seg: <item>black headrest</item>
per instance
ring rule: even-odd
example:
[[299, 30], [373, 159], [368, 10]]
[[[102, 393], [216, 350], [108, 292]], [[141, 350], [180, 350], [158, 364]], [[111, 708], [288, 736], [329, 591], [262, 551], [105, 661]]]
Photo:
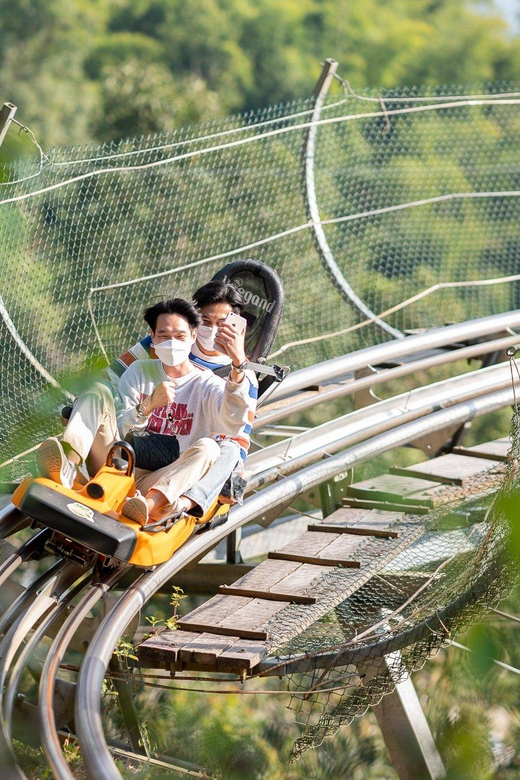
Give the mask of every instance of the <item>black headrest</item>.
[[244, 310], [243, 315], [248, 323], [246, 339], [246, 353], [251, 361], [256, 362], [261, 358], [266, 358], [270, 351], [278, 329], [283, 312], [285, 300], [285, 295], [280, 277], [272, 268], [259, 261], [248, 259], [234, 261], [228, 264], [214, 275], [212, 280], [226, 282], [233, 285], [241, 294], [244, 302]]

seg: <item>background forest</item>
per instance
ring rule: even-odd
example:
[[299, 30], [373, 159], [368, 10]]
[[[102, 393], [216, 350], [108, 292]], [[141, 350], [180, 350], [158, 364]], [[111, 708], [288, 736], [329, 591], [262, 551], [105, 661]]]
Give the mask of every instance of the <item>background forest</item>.
[[[268, 105], [309, 96], [326, 56], [339, 60], [342, 74], [356, 89], [439, 84], [451, 85], [517, 81], [520, 70], [520, 39], [490, 2], [471, 3], [466, 0], [0, 0], [0, 103], [9, 100], [18, 106], [17, 119], [30, 126], [46, 152], [53, 147], [103, 143], [143, 135], [171, 132], [187, 124], [223, 119], [232, 113], [257, 111]], [[153, 744], [215, 767], [226, 780], [330, 780], [396, 780], [373, 717], [369, 715], [290, 767], [285, 763], [298, 730], [282, 696], [246, 697], [139, 693], [139, 704]], [[443, 652], [414, 679], [452, 780], [517, 780], [520, 776], [520, 685], [517, 677], [491, 664], [490, 656], [520, 667], [518, 626], [492, 615], [464, 641], [478, 651], [470, 658], [454, 648]], [[46, 225], [38, 228], [51, 258], [31, 254], [37, 250], [27, 239], [27, 279], [21, 300], [15, 285], [2, 293], [21, 323], [41, 299], [45, 314], [34, 336], [33, 350], [44, 365], [62, 369], [62, 349], [77, 354], [91, 336], [89, 321], [76, 324], [77, 303], [64, 302], [66, 285], [80, 263], [93, 274], [87, 285], [117, 280], [129, 255], [112, 251], [119, 226], [135, 220], [135, 204], [110, 183], [105, 192], [91, 191], [88, 215], [78, 212], [60, 234], [59, 210], [45, 205]], [[518, 218], [508, 209], [506, 218], [482, 205], [455, 213], [435, 212], [426, 229], [411, 216], [386, 233], [371, 223], [365, 230], [337, 233], [337, 250], [359, 246], [359, 269], [367, 270], [363, 292], [380, 309], [395, 299], [403, 284], [396, 271], [404, 256], [418, 290], [437, 280], [432, 268], [463, 278], [485, 267], [488, 273], [518, 271]], [[404, 200], [421, 196], [424, 187], [455, 189], [478, 182], [472, 178], [473, 160], [464, 154], [464, 138], [452, 163], [443, 166], [438, 181], [431, 172], [445, 154], [444, 139], [452, 134], [434, 120], [423, 133], [419, 124], [404, 125], [396, 147], [373, 144], [371, 133], [355, 129], [350, 137], [358, 168], [343, 181], [320, 173], [322, 189], [331, 193], [328, 212], [361, 210], [398, 190]], [[225, 200], [233, 174], [202, 171], [214, 208], [206, 235], [200, 226], [208, 216], [205, 211], [188, 213], [185, 241], [194, 258], [204, 255], [241, 215], [240, 206]], [[507, 170], [504, 188], [518, 186], [518, 121], [506, 126], [494, 117], [480, 123], [486, 155]], [[31, 405], [36, 380], [9, 398], [13, 406], [28, 401], [25, 415], [2, 422], [10, 437], [18, 427], [26, 438], [38, 428]], [[0, 163], [35, 154], [31, 140], [12, 129], [0, 150]], [[145, 238], [170, 227], [170, 204], [162, 210], [141, 214], [136, 230]], [[475, 441], [506, 434], [510, 419], [508, 413], [480, 421], [471, 433]], [[261, 207], [260, 172], [245, 167], [240, 193], [247, 193], [250, 213]], [[106, 229], [113, 243], [90, 252], [103, 201], [111, 207]], [[272, 160], [298, 177], [298, 152], [275, 145]], [[311, 278], [289, 268], [293, 245], [285, 252], [286, 279], [311, 289]], [[305, 325], [296, 305], [286, 325], [286, 340], [302, 334]], [[12, 377], [12, 351], [0, 343], [0, 370]], [[25, 755], [32, 778], [47, 778], [37, 755]], [[334, 135], [328, 148], [336, 167], [348, 161]], [[409, 462], [410, 450], [383, 459], [373, 469]], [[165, 261], [150, 240], [145, 249], [153, 272]], [[22, 236], [23, 229], [12, 215], [0, 235]], [[272, 195], [272, 214], [284, 216], [285, 194]], [[78, 227], [91, 214], [94, 226], [83, 244]], [[520, 614], [520, 596], [514, 591], [505, 611]], [[447, 316], [427, 304], [419, 314], [426, 319]], [[455, 295], [450, 301], [456, 319], [468, 313]], [[468, 266], [458, 266], [467, 245], [477, 248]], [[108, 334], [122, 314], [116, 309], [103, 323]], [[489, 298], [489, 307], [506, 307], [509, 300]], [[13, 272], [6, 257], [0, 257], [3, 276]], [[315, 414], [294, 424], [315, 424], [323, 420]], [[70, 755], [78, 778], [83, 777], [80, 760]], [[450, 254], [447, 237], [457, 236], [456, 251]], [[151, 612], [162, 616], [163, 604], [154, 603]], [[34, 442], [21, 438], [12, 452]], [[297, 248], [311, 256], [311, 244]], [[244, 220], [244, 237], [252, 227]], [[421, 254], [424, 266], [412, 262]]]
[[[32, 127], [45, 149], [55, 146], [109, 140], [173, 129], [178, 126], [308, 96], [319, 73], [319, 62], [330, 55], [341, 63], [342, 75], [356, 87], [391, 87], [402, 85], [479, 83], [517, 78], [520, 64], [520, 45], [492, 3], [463, 0], [179, 0], [0, 0], [0, 97], [19, 106], [19, 119]], [[2, 148], [2, 154], [18, 154], [14, 139]]]

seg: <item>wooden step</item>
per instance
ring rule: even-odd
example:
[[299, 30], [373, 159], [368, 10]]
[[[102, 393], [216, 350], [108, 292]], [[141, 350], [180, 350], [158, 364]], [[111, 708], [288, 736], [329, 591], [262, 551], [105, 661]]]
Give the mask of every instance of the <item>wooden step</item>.
[[509, 437], [503, 437], [490, 442], [473, 446], [468, 448], [461, 446], [453, 448], [453, 453], [463, 455], [479, 458], [502, 461], [507, 460], [507, 454], [511, 446], [511, 442]]
[[316, 603], [316, 597], [283, 593], [279, 591], [268, 591], [256, 589], [249, 589], [247, 588], [223, 585], [219, 587], [219, 592], [228, 595], [234, 595], [245, 596], [257, 599], [262, 599], [276, 601], [283, 601], [291, 603], [311, 605]]
[[347, 498], [351, 497], [363, 500], [374, 500], [404, 505], [411, 504], [428, 507], [434, 507], [433, 495], [443, 489], [437, 481], [416, 478], [409, 476], [399, 476], [391, 474], [384, 474], [379, 476], [349, 485], [347, 489]]
[[424, 478], [435, 482], [463, 486], [468, 485], [485, 472], [498, 465], [501, 461], [480, 459], [470, 456], [452, 453], [403, 468], [397, 467], [390, 468], [390, 474], [399, 476], [419, 478], [422, 482]]
[[[404, 549], [424, 533], [422, 526], [410, 523], [397, 524], [399, 538], [385, 540], [382, 544], [372, 537], [351, 537], [351, 541], [357, 542], [365, 565], [360, 569], [344, 569], [344, 588], [331, 599], [330, 589], [325, 578], [338, 570], [328, 566], [284, 560], [268, 559], [239, 579], [232, 587], [244, 589], [278, 590], [284, 594], [297, 594], [314, 598], [317, 602], [312, 605], [300, 605], [235, 595], [218, 594], [179, 621], [179, 630], [166, 631], [143, 642], [137, 650], [141, 666], [174, 670], [194, 670], [241, 674], [250, 671], [275, 647], [280, 647], [293, 636], [301, 632], [337, 604], [354, 593]], [[362, 510], [340, 509], [329, 517], [337, 521], [342, 515], [359, 522], [370, 515], [380, 527], [388, 514], [392, 523], [395, 514]], [[321, 553], [326, 548], [318, 544], [318, 539], [325, 539], [328, 547], [332, 543], [327, 536], [346, 543], [348, 537], [337, 533], [307, 532], [303, 536], [313, 538]], [[298, 620], [286, 622], [282, 617], [283, 609], [300, 610]], [[310, 545], [307, 538], [305, 545], [308, 550]]]
[[375, 536], [391, 538], [397, 538], [399, 532], [390, 530], [392, 526], [403, 517], [403, 513], [373, 509], [349, 508], [345, 507], [337, 510], [322, 522], [307, 526], [309, 531], [342, 533], [365, 536]]
[[341, 527], [336, 525], [323, 523], [323, 524], [308, 525], [308, 531], [325, 532], [331, 532], [365, 536], [375, 536], [383, 538], [397, 538], [399, 534], [397, 531], [393, 531], [389, 528], [383, 528], [364, 526], [351, 526]]
[[392, 511], [401, 512], [409, 514], [428, 514], [431, 507], [417, 504], [407, 503], [406, 504], [394, 501], [370, 500], [358, 499], [351, 497], [345, 497], [342, 501], [345, 508], [353, 508], [384, 511]]

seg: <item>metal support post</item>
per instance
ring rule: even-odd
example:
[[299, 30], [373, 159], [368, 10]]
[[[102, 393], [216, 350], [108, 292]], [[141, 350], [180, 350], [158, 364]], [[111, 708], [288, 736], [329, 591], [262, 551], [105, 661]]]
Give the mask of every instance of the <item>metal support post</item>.
[[334, 493], [334, 489], [332, 481], [327, 481], [319, 485], [319, 492], [323, 518], [324, 518], [332, 514], [336, 509], [336, 505]]
[[[127, 682], [121, 679], [113, 679], [114, 688], [117, 694], [117, 698], [122, 718], [128, 737], [131, 748], [134, 753], [144, 755], [148, 755], [148, 747], [140, 726], [140, 724], [133, 698], [129, 689]], [[117, 658], [113, 658], [109, 665], [110, 671], [116, 676], [120, 675], [124, 673]]]
[[[407, 677], [403, 682], [398, 682], [393, 692], [384, 696], [379, 704], [373, 710], [380, 728], [391, 760], [400, 780], [439, 780], [446, 777], [446, 773], [411, 678]], [[375, 662], [367, 671], [364, 682], [368, 683], [379, 674], [386, 674], [402, 664], [400, 653], [396, 652]]]
[[17, 110], [17, 106], [12, 103], [6, 102], [0, 110], [0, 146], [1, 146], [6, 135], [10, 125]]
[[231, 532], [226, 538], [226, 563], [231, 564], [238, 564], [243, 563], [243, 561], [239, 548], [241, 540], [241, 528], [238, 528]]

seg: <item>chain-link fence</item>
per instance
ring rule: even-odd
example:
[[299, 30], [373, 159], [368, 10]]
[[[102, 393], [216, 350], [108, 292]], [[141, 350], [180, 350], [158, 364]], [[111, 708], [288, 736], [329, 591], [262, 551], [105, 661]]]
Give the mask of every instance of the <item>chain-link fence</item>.
[[[3, 401], [0, 422], [0, 464], [59, 427], [56, 414], [38, 414], [51, 386], [96, 360], [109, 361], [143, 335], [142, 309], [152, 301], [173, 294], [187, 297], [228, 261], [249, 256], [273, 266], [284, 279], [288, 307], [272, 354], [295, 369], [393, 336], [374, 321], [354, 330], [372, 312], [379, 315], [417, 295], [417, 299], [383, 317], [393, 332], [433, 326], [517, 307], [518, 282], [473, 284], [516, 274], [519, 268], [520, 204], [520, 94], [513, 85], [488, 85], [484, 87], [410, 89], [355, 95], [345, 82], [332, 92], [317, 115], [312, 101], [301, 101], [178, 131], [172, 135], [124, 141], [117, 145], [53, 150], [36, 161], [11, 166], [0, 173], [0, 365]], [[309, 193], [315, 189], [320, 231], [309, 217]], [[349, 289], [364, 303], [361, 308], [350, 301]], [[0, 470], [0, 480], [10, 477], [12, 465]], [[309, 154], [310, 131], [315, 132], [312, 161]], [[423, 297], [425, 291], [440, 283], [441, 287]]]

